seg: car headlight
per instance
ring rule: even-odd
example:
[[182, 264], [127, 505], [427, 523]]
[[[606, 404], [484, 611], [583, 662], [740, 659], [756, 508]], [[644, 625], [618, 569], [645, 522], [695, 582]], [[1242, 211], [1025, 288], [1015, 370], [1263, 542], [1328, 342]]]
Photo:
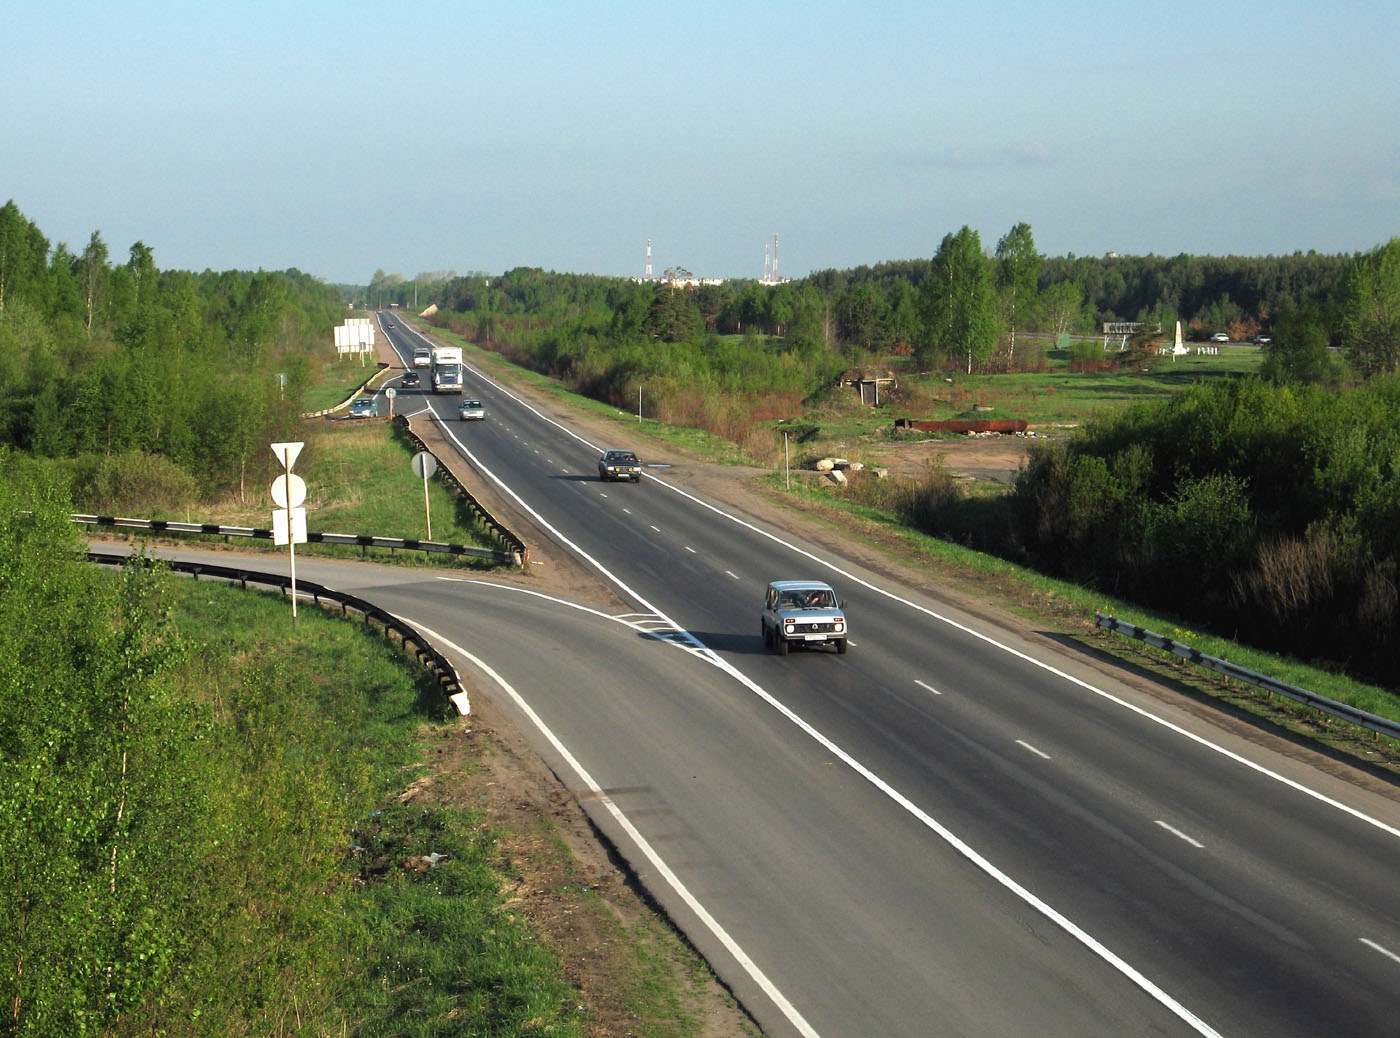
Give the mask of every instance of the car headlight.
[[840, 619], [837, 619], [834, 624], [834, 629], [835, 633], [844, 633], [844, 621]]

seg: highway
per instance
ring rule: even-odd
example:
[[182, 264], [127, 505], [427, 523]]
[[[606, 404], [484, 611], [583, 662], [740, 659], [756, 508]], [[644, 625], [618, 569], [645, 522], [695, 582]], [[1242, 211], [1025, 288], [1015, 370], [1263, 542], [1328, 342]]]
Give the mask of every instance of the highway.
[[[442, 423], [463, 454], [605, 577], [630, 608], [616, 617], [490, 582], [298, 560], [305, 577], [355, 591], [438, 633], [512, 715], [768, 1034], [1389, 1034], [1400, 1009], [1400, 808], [1396, 791], [1366, 791], [1232, 735], [1125, 684], [1086, 658], [966, 613], [844, 560], [838, 543], [810, 544], [694, 493], [682, 467], [649, 470], [639, 485], [599, 483], [594, 463], [602, 448], [632, 444], [589, 442], [469, 365], [466, 394], [486, 403], [485, 423]], [[768, 579], [825, 578], [848, 602], [851, 652], [766, 653], [759, 635], [759, 603]], [[400, 414], [425, 405], [453, 417], [459, 398], [399, 395]], [[413, 334], [393, 319], [385, 332], [401, 356], [411, 358]]]

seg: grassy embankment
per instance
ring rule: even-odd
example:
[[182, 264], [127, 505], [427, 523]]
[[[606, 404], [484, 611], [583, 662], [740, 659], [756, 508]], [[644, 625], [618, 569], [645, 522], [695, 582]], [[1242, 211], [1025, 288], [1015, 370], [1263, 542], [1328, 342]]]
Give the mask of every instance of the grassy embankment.
[[[598, 1024], [594, 1001], [572, 984], [556, 950], [527, 923], [517, 901], [522, 882], [510, 833], [491, 829], [467, 788], [439, 764], [447, 744], [472, 736], [445, 716], [441, 692], [398, 649], [352, 621], [311, 609], [291, 628], [284, 602], [264, 594], [171, 578], [172, 622], [192, 640], [186, 663], [167, 678], [171, 700], [191, 704], [200, 718], [198, 771], [184, 786], [209, 831], [186, 833], [187, 854], [203, 861], [197, 890], [148, 892], [154, 900], [184, 905], [179, 931], [168, 938], [184, 949], [158, 996], [107, 1033], [264, 1034], [590, 1034]], [[661, 1036], [699, 1033], [686, 991], [704, 967], [654, 918], [625, 926], [593, 892], [581, 872], [571, 882], [565, 861], [562, 886], [540, 892], [620, 947], [608, 997], [622, 1006], [634, 1033]], [[543, 818], [529, 853], [569, 858]], [[131, 803], [131, 811], [160, 812], [161, 804]]]
[[[271, 1033], [295, 1015], [300, 1033], [508, 1033], [587, 1034], [600, 1023], [594, 1008], [570, 980], [548, 932], [534, 929], [506, 899], [521, 883], [512, 863], [517, 840], [558, 857], [551, 874], [577, 873], [574, 884], [537, 893], [606, 936], [598, 955], [609, 960], [608, 1008], [639, 1035], [683, 1035], [701, 1032], [694, 988], [708, 982], [708, 970], [663, 922], [651, 916], [625, 925], [598, 896], [543, 816], [535, 833], [492, 831], [470, 805], [398, 798], [416, 778], [460, 791], [462, 775], [433, 774], [434, 744], [462, 733], [445, 715], [441, 692], [411, 659], [356, 622], [304, 610], [299, 628], [289, 629], [285, 603], [269, 595], [172, 580], [178, 627], [207, 642], [196, 655], [204, 664], [187, 675], [185, 696], [218, 702], [227, 732], [251, 732], [256, 743], [208, 763], [229, 773], [225, 786], [247, 801], [246, 846], [224, 875], [210, 875], [208, 888], [263, 906], [202, 950], [210, 958], [191, 965], [189, 987], [173, 991], [155, 1012], [170, 1020], [190, 1011], [202, 1021], [195, 1033]], [[390, 422], [311, 420], [295, 470], [306, 480], [312, 528], [403, 537], [425, 537], [423, 487], [408, 465], [414, 447]], [[428, 483], [434, 540], [494, 546], [489, 535], [433, 479]], [[266, 509], [230, 501], [199, 517], [232, 525], [266, 525]], [[481, 567], [488, 563], [405, 551], [395, 558], [409, 564]], [[247, 967], [266, 958], [289, 964], [275, 975]], [[349, 392], [339, 383], [321, 388], [325, 400], [342, 400]], [[360, 553], [359, 549], [305, 545], [304, 553]], [[278, 660], [275, 682], [259, 676], [260, 661]], [[437, 866], [422, 868], [421, 855], [446, 854]], [[316, 833], [319, 843], [297, 842], [298, 833]]]

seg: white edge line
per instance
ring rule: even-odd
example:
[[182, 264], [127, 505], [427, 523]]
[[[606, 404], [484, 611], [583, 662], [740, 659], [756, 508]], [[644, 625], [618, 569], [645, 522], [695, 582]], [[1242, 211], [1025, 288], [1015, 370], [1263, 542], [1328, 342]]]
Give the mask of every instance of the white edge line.
[[[1217, 1032], [1116, 953], [986, 859], [972, 847], [748, 677], [706, 648], [703, 657], [745, 687], [879, 790], [983, 872], [1062, 929], [1200, 1034], [1216, 1036]], [[562, 753], [592, 792], [602, 793], [535, 714], [488, 666], [486, 671], [503, 685], [550, 742]], [[469, 579], [464, 582], [476, 583], [554, 601], [604, 618], [627, 622], [595, 609], [556, 598], [541, 592]], [[761, 986], [767, 979], [745, 954], [735, 956]], [[729, 947], [727, 935], [706, 912], [700, 918]], [[681, 896], [688, 897], [677, 877], [661, 864], [657, 866]], [[606, 801], [609, 811], [621, 820], [621, 814], [610, 801]], [[652, 861], [651, 849], [643, 842], [641, 846]], [[677, 631], [684, 631], [659, 612]], [[627, 822], [629, 835], [636, 830]], [[774, 1000], [781, 1007], [790, 1003]]]
[[810, 553], [655, 476], [649, 476], [652, 480], [680, 495], [756, 533], [788, 548], [827, 569], [877, 594], [916, 610], [983, 642], [1162, 726], [1267, 777], [1400, 838], [1400, 829], [1270, 769], [1151, 712], [959, 622], [868, 582], [830, 562]]
[[1378, 943], [1365, 937], [1359, 939], [1362, 944], [1400, 964], [1400, 956]]
[[[587, 771], [517, 691], [486, 662], [432, 630], [419, 627], [423, 632], [470, 660], [504, 691], [530, 720], [575, 773], [593, 797], [625, 832], [667, 883], [784, 1015], [800, 1034], [816, 1038], [819, 1034], [733, 938], [690, 891]], [[601, 612], [583, 607], [587, 611], [612, 620]]]
[[[1087, 932], [1004, 873], [932, 817], [726, 661], [710, 653], [709, 660], [735, 678], [893, 800], [989, 876], [1045, 915], [1202, 1035], [1217, 1035], [1216, 1031]], [[900, 602], [1135, 711], [1268, 774], [1272, 773], [1101, 690], [923, 607], [874, 586], [817, 557], [646, 472], [649, 479], [714, 512], [796, 552], [892, 600]], [[444, 422], [443, 432], [481, 473], [563, 543], [636, 602], [651, 610], [678, 630], [684, 629], [561, 533], [473, 455]], [[542, 413], [494, 381], [474, 373], [571, 438], [596, 450], [597, 446]]]

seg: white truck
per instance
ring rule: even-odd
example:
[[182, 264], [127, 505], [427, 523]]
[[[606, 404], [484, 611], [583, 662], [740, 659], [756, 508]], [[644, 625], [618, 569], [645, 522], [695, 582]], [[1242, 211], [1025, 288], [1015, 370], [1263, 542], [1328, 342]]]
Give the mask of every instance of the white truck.
[[432, 349], [431, 363], [433, 392], [462, 394], [463, 390], [463, 361], [461, 348], [455, 347], [443, 347], [439, 346]]

